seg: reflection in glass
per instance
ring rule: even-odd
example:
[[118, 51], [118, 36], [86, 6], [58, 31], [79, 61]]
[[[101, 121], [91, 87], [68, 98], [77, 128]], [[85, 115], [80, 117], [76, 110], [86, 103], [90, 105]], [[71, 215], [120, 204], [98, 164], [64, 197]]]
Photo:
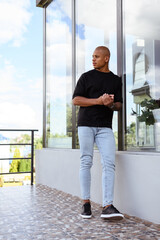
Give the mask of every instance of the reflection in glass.
[[[77, 6], [76, 13], [76, 52], [77, 56], [76, 61], [76, 71], [77, 75], [76, 79], [78, 80], [81, 74], [89, 70], [93, 69], [92, 62], [92, 56], [93, 52], [97, 46], [106, 46], [110, 49], [111, 53], [110, 64], [110, 70], [116, 74], [117, 70], [117, 38], [116, 31], [117, 33], [116, 24], [116, 0], [100, 0], [96, 1], [88, 0], [77, 0], [76, 5]], [[117, 141], [117, 114], [118, 113], [114, 112], [113, 123], [113, 130]]]
[[142, 150], [146, 149], [160, 151], [160, 80], [159, 82], [160, 74], [160, 57], [159, 53], [160, 49], [160, 19], [158, 11], [160, 7], [160, 2], [156, 1], [145, 0], [139, 1], [137, 0], [133, 2], [128, 0], [125, 0], [124, 11], [125, 27], [125, 31], [126, 75], [126, 85], [127, 104], [126, 108], [127, 114], [127, 138], [126, 144], [128, 150], [132, 150], [136, 149]]
[[47, 147], [64, 148], [71, 148], [72, 139], [71, 141], [72, 133], [71, 131], [72, 127], [72, 114], [71, 107], [72, 109], [71, 99], [72, 95], [71, 90], [72, 85], [71, 68], [71, 45], [72, 35], [71, 10], [71, 1], [59, 0], [55, 0], [47, 7], [46, 12], [46, 89], [47, 87], [46, 96], [46, 128], [47, 134], [46, 132]]

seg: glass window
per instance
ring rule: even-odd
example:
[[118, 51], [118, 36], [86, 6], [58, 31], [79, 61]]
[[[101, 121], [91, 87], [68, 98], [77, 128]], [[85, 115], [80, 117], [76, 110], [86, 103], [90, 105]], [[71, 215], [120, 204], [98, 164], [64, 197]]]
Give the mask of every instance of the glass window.
[[156, 0], [151, 1], [149, 0], [136, 1], [124, 0], [124, 18], [125, 40], [126, 77], [126, 89], [127, 103], [126, 107], [127, 117], [127, 133], [126, 142], [127, 150], [143, 150], [160, 151], [160, 80], [159, 82], [160, 74], [160, 33], [160, 18], [159, 14], [160, 2]]
[[[117, 43], [116, 12], [116, 0], [100, 0], [96, 1], [90, 0], [77, 0], [76, 3], [77, 8], [76, 11], [76, 73], [77, 75], [76, 79], [78, 80], [81, 74], [89, 70], [93, 69], [92, 62], [92, 55], [94, 51], [97, 46], [106, 46], [110, 49], [111, 53], [110, 64], [110, 70], [116, 74], [117, 70]], [[114, 112], [113, 125], [113, 130], [117, 141], [117, 114], [118, 113]]]
[[47, 147], [64, 148], [72, 148], [72, 142], [72, 102], [71, 100], [72, 96], [72, 87], [71, 64], [72, 60], [71, 58], [72, 54], [71, 49], [72, 34], [71, 11], [71, 1], [61, 0], [55, 0], [47, 7], [46, 12], [46, 139]]

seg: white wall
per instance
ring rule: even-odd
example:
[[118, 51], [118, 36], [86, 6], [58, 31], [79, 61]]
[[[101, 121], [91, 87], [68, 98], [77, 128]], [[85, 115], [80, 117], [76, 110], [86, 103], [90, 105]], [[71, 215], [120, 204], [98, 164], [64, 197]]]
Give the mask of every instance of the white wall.
[[[115, 189], [114, 203], [117, 208], [124, 213], [142, 218], [155, 223], [160, 223], [160, 172], [160, 154], [156, 153], [140, 153], [116, 152], [116, 166]], [[80, 154], [79, 150], [63, 149], [44, 149], [40, 150], [36, 150], [36, 182], [54, 188], [58, 189], [76, 196], [80, 197], [79, 176], [79, 156]], [[91, 196], [91, 200], [98, 203], [102, 203], [101, 174], [100, 156], [97, 150], [94, 153], [94, 163], [92, 169]]]

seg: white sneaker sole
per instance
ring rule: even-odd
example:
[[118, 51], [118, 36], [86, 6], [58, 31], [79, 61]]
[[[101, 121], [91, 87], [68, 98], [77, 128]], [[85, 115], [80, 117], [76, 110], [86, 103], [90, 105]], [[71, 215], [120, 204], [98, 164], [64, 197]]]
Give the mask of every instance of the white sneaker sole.
[[89, 216], [80, 214], [81, 217], [85, 219], [89, 219], [93, 216], [91, 215], [87, 215]]
[[113, 220], [121, 220], [125, 217], [124, 216], [123, 214], [107, 214], [109, 215], [105, 214], [101, 214], [101, 218]]

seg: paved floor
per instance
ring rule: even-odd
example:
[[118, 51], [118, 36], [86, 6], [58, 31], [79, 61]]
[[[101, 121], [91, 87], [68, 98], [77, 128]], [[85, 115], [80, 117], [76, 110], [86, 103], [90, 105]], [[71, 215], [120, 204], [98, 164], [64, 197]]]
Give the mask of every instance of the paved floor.
[[125, 215], [125, 219], [118, 222], [113, 222], [105, 221], [100, 218], [101, 209], [100, 205], [93, 203], [92, 205], [92, 209], [94, 217], [91, 219], [82, 219], [79, 215], [81, 208], [81, 201], [78, 197], [74, 197], [61, 191], [40, 185], [36, 186], [5, 187], [0, 188], [0, 240], [36, 240], [40, 239], [47, 240], [77, 240], [84, 239], [88, 240], [95, 239], [97, 240], [102, 239], [116, 240], [123, 239], [130, 239], [134, 240], [141, 239], [147, 240], [149, 239], [153, 240], [160, 239], [160, 225], [156, 225], [139, 219], [134, 217], [130, 217]]

